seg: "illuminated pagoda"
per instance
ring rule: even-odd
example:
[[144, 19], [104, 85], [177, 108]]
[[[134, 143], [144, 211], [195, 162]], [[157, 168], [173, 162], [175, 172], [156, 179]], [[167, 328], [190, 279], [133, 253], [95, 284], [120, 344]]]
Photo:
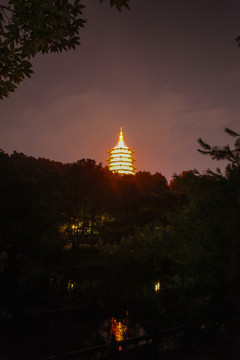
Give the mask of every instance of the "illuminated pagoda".
[[110, 157], [108, 158], [109, 164], [108, 166], [110, 171], [114, 172], [118, 172], [120, 174], [134, 175], [134, 171], [135, 167], [134, 167], [133, 163], [135, 160], [133, 156], [134, 151], [126, 145], [123, 139], [123, 135], [122, 128], [120, 128], [120, 131], [119, 140], [116, 146], [108, 151], [110, 153]]

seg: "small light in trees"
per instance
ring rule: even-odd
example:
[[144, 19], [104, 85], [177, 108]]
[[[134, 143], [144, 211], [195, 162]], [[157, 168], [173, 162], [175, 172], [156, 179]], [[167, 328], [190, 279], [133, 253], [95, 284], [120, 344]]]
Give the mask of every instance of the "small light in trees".
[[160, 290], [160, 281], [159, 281], [155, 283], [154, 288], [155, 292], [159, 292]]
[[72, 230], [72, 235], [75, 235], [78, 229], [78, 226], [77, 225], [73, 225], [71, 226]]
[[69, 279], [67, 286], [68, 291], [70, 291], [74, 289], [74, 282], [73, 282], [70, 280]]

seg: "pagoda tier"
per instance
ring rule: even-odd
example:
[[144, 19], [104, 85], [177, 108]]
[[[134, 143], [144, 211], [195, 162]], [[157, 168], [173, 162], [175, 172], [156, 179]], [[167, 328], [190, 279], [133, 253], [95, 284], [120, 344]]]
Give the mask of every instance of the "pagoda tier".
[[134, 151], [126, 145], [123, 139], [122, 127], [120, 130], [119, 140], [116, 146], [108, 151], [110, 153], [110, 157], [108, 158], [109, 164], [109, 170], [113, 172], [117, 172], [120, 174], [134, 175], [134, 171], [135, 167], [134, 167], [133, 163], [135, 160], [133, 156]]

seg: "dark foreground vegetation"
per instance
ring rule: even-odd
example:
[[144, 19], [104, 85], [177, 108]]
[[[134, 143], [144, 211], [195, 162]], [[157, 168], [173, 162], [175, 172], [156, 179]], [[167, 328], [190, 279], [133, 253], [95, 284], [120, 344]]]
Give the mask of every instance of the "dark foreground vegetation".
[[[67, 165], [41, 158], [37, 159], [15, 152], [10, 156], [2, 150], [0, 154], [0, 189], [1, 193], [0, 210], [0, 305], [1, 325], [5, 331], [4, 341], [12, 346], [13, 323], [18, 325], [21, 318], [30, 333], [34, 328], [33, 319], [39, 317], [44, 322], [44, 316], [49, 313], [48, 322], [58, 311], [65, 320], [71, 318], [68, 312], [76, 311], [83, 318], [87, 316], [87, 322], [101, 322], [104, 318], [128, 310], [133, 317], [143, 322], [146, 330], [159, 332], [164, 329], [182, 326], [197, 334], [200, 329], [207, 329], [209, 344], [221, 340], [221, 355], [223, 359], [239, 359], [240, 231], [240, 135], [227, 130], [236, 140], [234, 149], [212, 147], [199, 140], [204, 152], [216, 159], [228, 159], [225, 175], [208, 171], [204, 175], [193, 171], [187, 171], [175, 176], [169, 184], [161, 173], [138, 172], [135, 176], [121, 176], [112, 173], [93, 160], [85, 159]], [[75, 346], [76, 329], [55, 325], [69, 346]], [[20, 325], [18, 331], [19, 343], [24, 343]], [[51, 330], [51, 325], [44, 323], [45, 335]], [[154, 292], [154, 284], [159, 281], [161, 285], [158, 292]], [[81, 346], [86, 346], [81, 335]]]

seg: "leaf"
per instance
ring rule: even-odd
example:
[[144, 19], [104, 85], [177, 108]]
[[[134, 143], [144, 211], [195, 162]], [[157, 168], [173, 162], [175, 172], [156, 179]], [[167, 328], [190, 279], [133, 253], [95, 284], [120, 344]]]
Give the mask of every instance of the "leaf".
[[236, 132], [226, 127], [224, 131], [229, 135], [234, 137], [239, 136], [240, 136], [240, 134], [236, 133]]
[[198, 140], [197, 140], [201, 147], [202, 147], [206, 150], [211, 150], [211, 146], [204, 142], [203, 141], [200, 137]]

